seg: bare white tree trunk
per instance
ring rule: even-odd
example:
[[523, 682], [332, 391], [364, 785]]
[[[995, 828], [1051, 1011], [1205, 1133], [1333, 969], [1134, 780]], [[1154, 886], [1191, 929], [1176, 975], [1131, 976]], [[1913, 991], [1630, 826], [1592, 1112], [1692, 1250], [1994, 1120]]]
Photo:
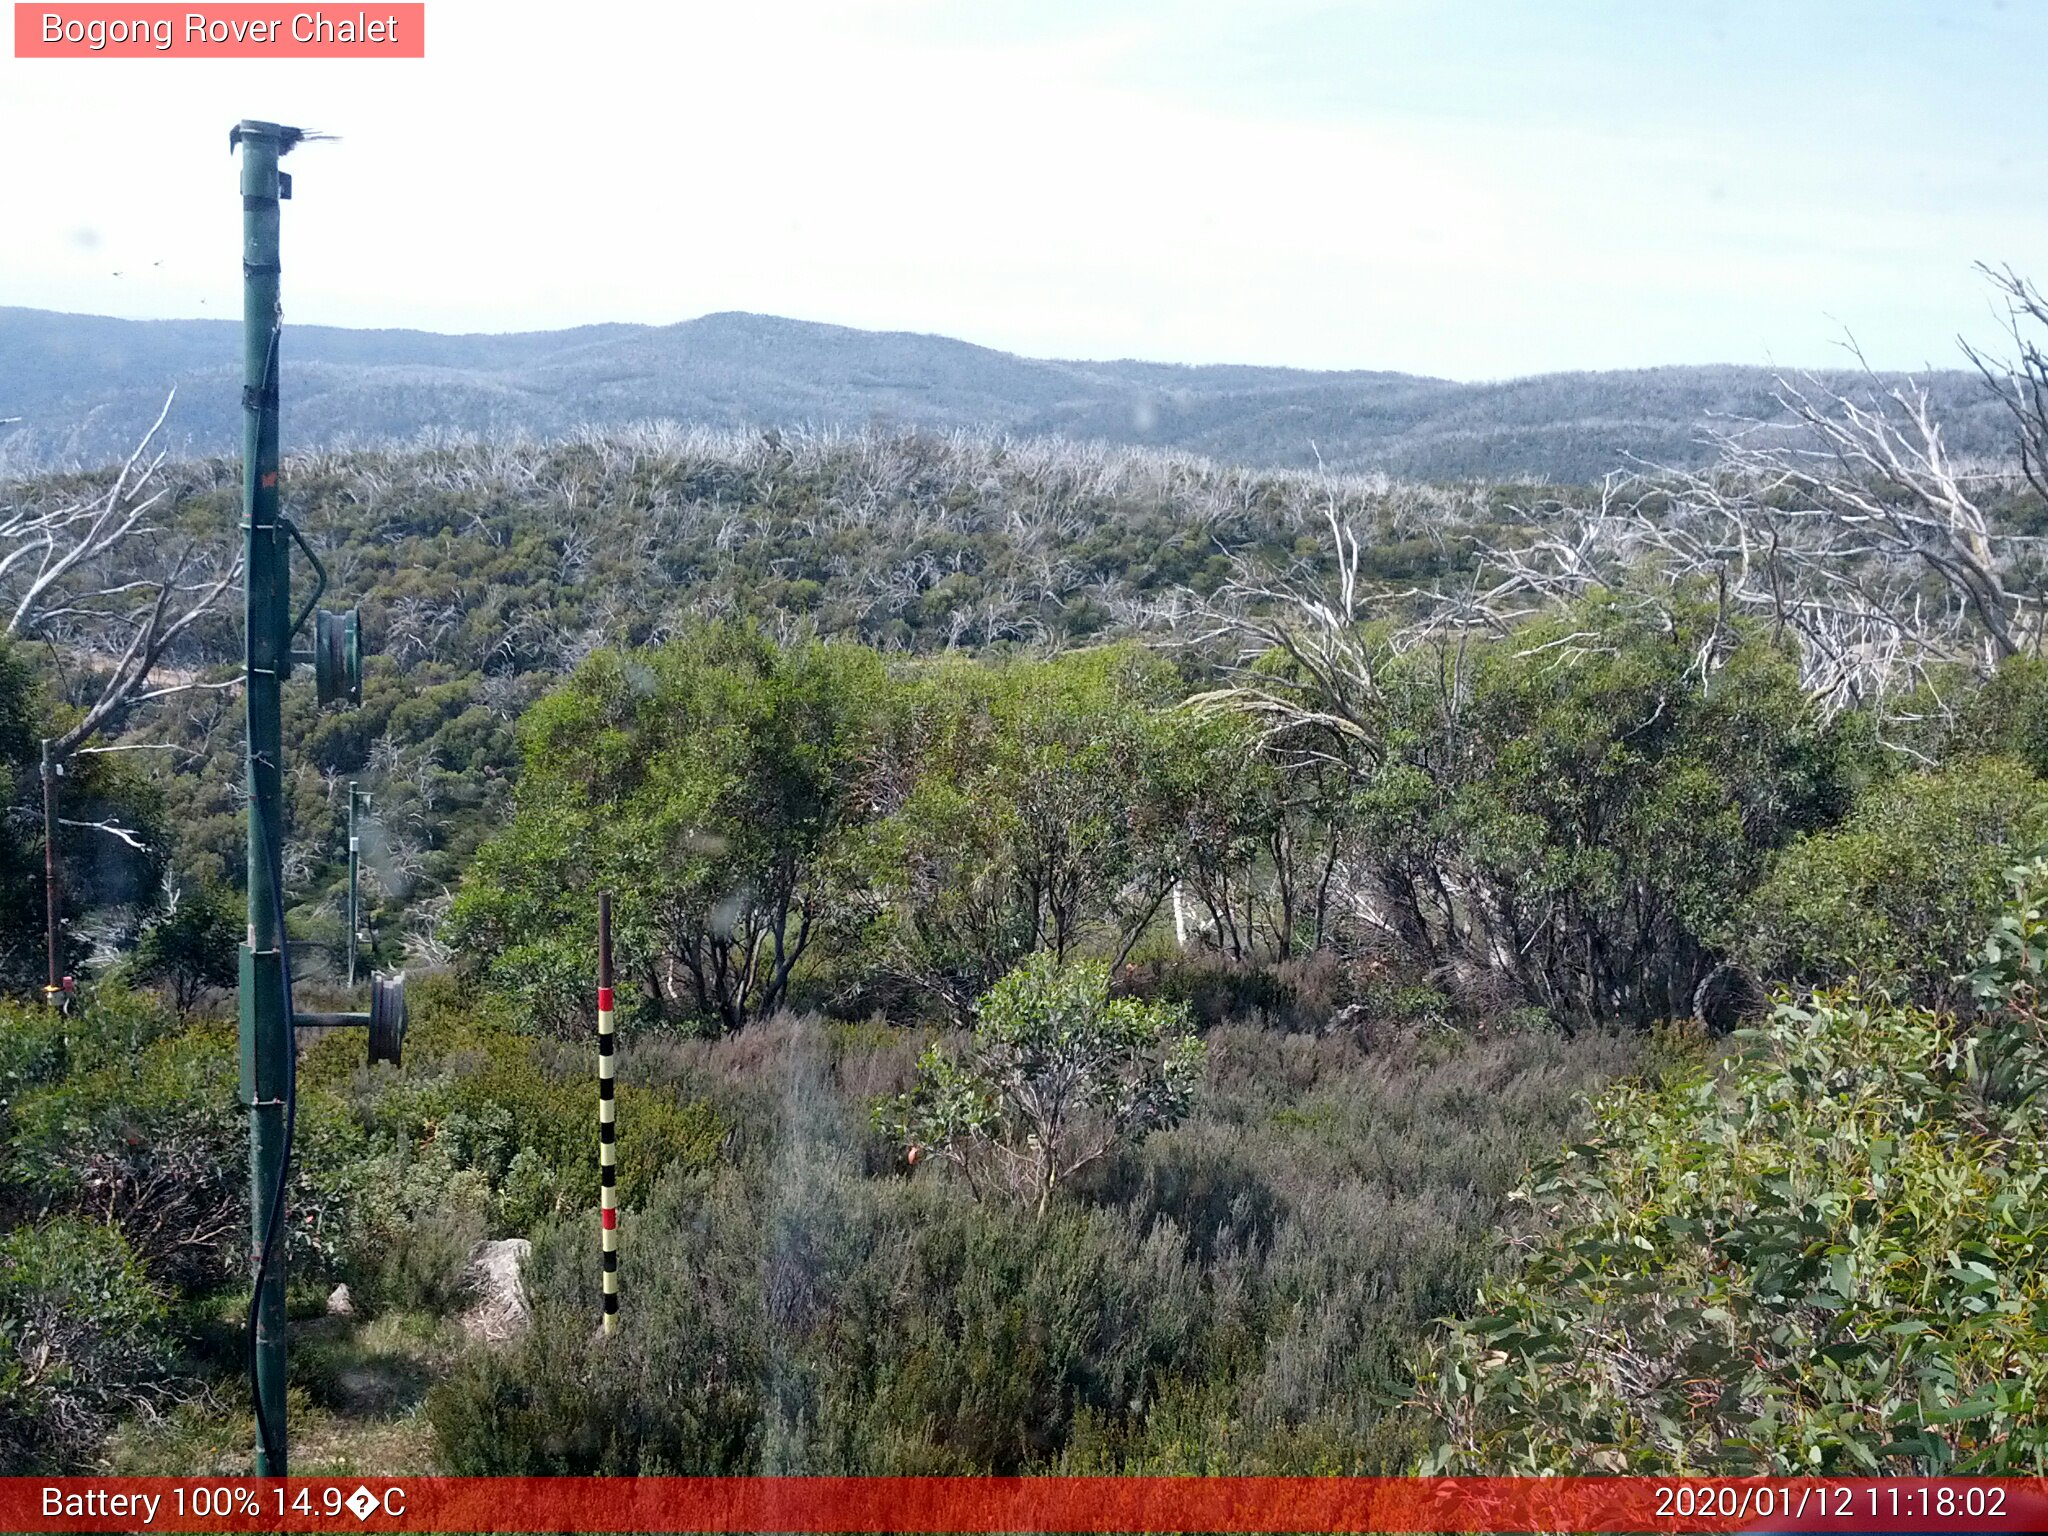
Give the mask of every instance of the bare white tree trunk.
[[239, 686], [237, 682], [210, 684], [192, 678], [152, 688], [152, 679], [172, 644], [215, 610], [241, 572], [240, 549], [208, 551], [156, 519], [169, 488], [153, 484], [167, 453], [150, 450], [175, 398], [174, 392], [105, 492], [80, 500], [0, 508], [0, 604], [7, 614], [0, 633], [10, 638], [38, 636], [81, 657], [95, 677], [78, 722], [52, 741], [52, 756], [63, 761], [138, 704], [196, 689]]

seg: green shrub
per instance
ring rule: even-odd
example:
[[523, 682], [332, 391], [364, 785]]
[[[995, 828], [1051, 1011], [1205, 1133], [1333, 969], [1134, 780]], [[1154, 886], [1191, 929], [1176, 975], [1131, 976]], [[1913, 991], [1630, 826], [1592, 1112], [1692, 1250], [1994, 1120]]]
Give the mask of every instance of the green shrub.
[[878, 1123], [898, 1127], [910, 1159], [932, 1152], [961, 1168], [976, 1189], [1006, 1187], [1034, 1202], [1042, 1216], [1057, 1186], [1120, 1144], [1127, 1144], [1184, 1118], [1202, 1069], [1203, 1049], [1179, 1007], [1108, 996], [1108, 965], [1098, 962], [1067, 962], [1042, 951], [1001, 979], [978, 1001], [970, 1054], [958, 1061], [936, 1044], [920, 1060], [912, 1092], [877, 1107]]
[[449, 1469], [465, 1473], [630, 1473], [828, 1472], [929, 1474], [1021, 1471], [1054, 1455], [1079, 1411], [1126, 1417], [1152, 1397], [1164, 1372], [1200, 1370], [1201, 1285], [1170, 1225], [1143, 1239], [1114, 1212], [1060, 1209], [1043, 1222], [919, 1185], [871, 1180], [800, 1157], [776, 1170], [774, 1184], [748, 1187], [736, 1175], [674, 1184], [657, 1207], [622, 1230], [622, 1331], [609, 1341], [594, 1338], [597, 1257], [586, 1226], [565, 1224], [544, 1235], [529, 1273], [537, 1327], [521, 1346], [471, 1359], [430, 1400], [428, 1410]]
[[1212, 954], [1174, 954], [1148, 963], [1130, 966], [1118, 977], [1118, 989], [1184, 1006], [1200, 1028], [1232, 1021], [1254, 1019], [1276, 1028], [1311, 1031], [1325, 1027], [1340, 1005], [1353, 999], [1354, 977], [1327, 951], [1268, 965], [1236, 961]]
[[19, 1227], [0, 1237], [0, 1473], [48, 1473], [80, 1467], [119, 1412], [156, 1396], [172, 1360], [163, 1301], [116, 1228], [62, 1217], [40, 1225]]
[[1982, 1005], [2039, 1011], [2044, 999], [2044, 980], [2048, 980], [2048, 855], [2042, 855], [2007, 871], [2009, 898], [1995, 925], [1977, 955], [1979, 965], [1970, 978], [1973, 991]]
[[2037, 775], [2048, 779], [2048, 658], [2021, 654], [2006, 659], [1994, 675], [1980, 684], [1966, 677], [1947, 680], [1939, 696], [1915, 701], [1917, 708], [1936, 718], [1953, 711], [1954, 721], [1926, 744], [1948, 758], [1992, 755], [2008, 757], [2024, 764]]
[[[2048, 1266], [2048, 1152], [2038, 1132], [2048, 1068], [2039, 998], [2019, 966], [2003, 986], [1987, 982], [1994, 1010], [1974, 1020], [1839, 992], [1784, 1005], [1717, 1076], [1699, 1070], [1658, 1087], [1624, 1086], [1604, 1100], [1594, 1134], [1534, 1178], [1528, 1196], [1547, 1226], [1531, 1263], [1509, 1282], [1486, 1286], [1471, 1317], [1455, 1327], [1426, 1378], [1443, 1433], [1428, 1470], [1458, 1472], [2041, 1473], [2048, 1468]], [[2037, 944], [2048, 865], [2028, 874], [2017, 928]]]
[[140, 1263], [167, 1286], [198, 1286], [225, 1276], [247, 1235], [246, 1122], [236, 1111], [236, 1049], [231, 1028], [209, 1024], [157, 1038], [135, 1050], [119, 1049], [120, 1018], [95, 1020], [87, 1009], [84, 1038], [71, 1041], [69, 1074], [23, 1093], [14, 1105], [9, 1168], [18, 1200], [37, 1210], [72, 1212], [119, 1226]]
[[697, 624], [659, 650], [595, 653], [520, 722], [524, 757], [515, 823], [480, 849], [450, 919], [458, 942], [534, 1022], [568, 1034], [577, 1030], [581, 999], [570, 983], [593, 953], [597, 889], [634, 892], [618, 911], [621, 1001], [656, 1020], [729, 1030], [782, 1005], [805, 954], [852, 910], [851, 861], [871, 807], [860, 791], [884, 677], [878, 656], [865, 648], [805, 642], [782, 646], [747, 624]]
[[1044, 1216], [874, 1158], [865, 1105], [909, 1073], [912, 1043], [902, 1032], [780, 1019], [716, 1041], [667, 1039], [640, 1063], [712, 1099], [740, 1133], [712, 1170], [671, 1174], [621, 1226], [622, 1331], [599, 1341], [597, 1237], [585, 1213], [540, 1228], [528, 1277], [537, 1319], [530, 1339], [465, 1360], [428, 1405], [443, 1465], [459, 1472], [939, 1474], [1013, 1471], [1391, 1473], [1413, 1464], [1421, 1420], [1392, 1409], [1409, 1386], [1403, 1358], [1434, 1317], [1461, 1307], [1499, 1252], [1500, 1205], [1536, 1148], [1556, 1145], [1579, 1114], [1582, 1090], [1630, 1062], [1633, 1043], [1611, 1034], [1466, 1039], [1449, 1055], [1406, 1037], [1369, 1049], [1348, 1033], [1319, 1037], [1229, 1024], [1212, 1035], [1207, 1082], [1188, 1119], [1099, 1159]]
[[456, 1177], [448, 1182], [440, 1204], [415, 1214], [411, 1220], [393, 1225], [382, 1247], [366, 1294], [374, 1306], [445, 1314], [455, 1309], [464, 1298], [464, 1277], [475, 1248], [488, 1236], [487, 1191], [478, 1180]]
[[135, 982], [165, 986], [180, 1013], [191, 1011], [210, 990], [234, 988], [238, 977], [238, 946], [245, 932], [241, 904], [233, 892], [204, 882], [178, 893], [168, 908], [152, 916], [145, 924], [124, 967]]
[[1898, 781], [1869, 795], [1840, 828], [1801, 839], [1783, 851], [1748, 906], [1744, 958], [1763, 976], [1800, 985], [1833, 985], [1858, 977], [1868, 987], [1891, 987], [1932, 1006], [1951, 1006], [1968, 996], [1961, 963], [1999, 911], [2005, 867], [2048, 835], [2048, 786], [2021, 765], [2005, 759], [1974, 759]]
[[[874, 932], [882, 968], [939, 1001], [964, 1024], [976, 999], [1034, 950], [1047, 949], [1064, 959], [1094, 949], [1122, 959], [1150, 924], [1178, 875], [1188, 785], [1175, 782], [1221, 760], [1201, 742], [1204, 725], [1174, 708], [1184, 690], [1172, 667], [1145, 649], [1125, 644], [989, 665], [953, 658], [910, 675], [895, 695], [877, 791], [895, 803], [866, 840], [873, 884], [887, 911]], [[1230, 760], [1242, 773], [1245, 753]]]
[[70, 1061], [70, 1021], [55, 1010], [40, 1004], [19, 1004], [0, 1002], [0, 1122], [11, 1127], [13, 1108], [21, 1095], [62, 1076]]
[[[622, 1084], [617, 1091], [618, 1198], [622, 1208], [637, 1209], [649, 1200], [660, 1182], [674, 1173], [706, 1170], [716, 1161], [727, 1125], [707, 1103], [679, 1103], [673, 1096]], [[595, 1171], [583, 1183], [584, 1209], [594, 1209], [598, 1198]], [[595, 1125], [590, 1126], [588, 1156], [595, 1169]]]
[[[240, 1270], [248, 1235], [246, 1118], [237, 1104], [237, 1050], [233, 1027], [219, 1022], [186, 1023], [154, 997], [99, 986], [67, 1017], [41, 1007], [0, 1008], [0, 1084], [4, 1084], [4, 1186], [7, 1208], [19, 1218], [68, 1213], [116, 1225], [155, 1281], [174, 1291], [203, 1292]], [[289, 1260], [297, 1273], [318, 1275], [337, 1269], [368, 1202], [360, 1199], [366, 1142], [348, 1107], [310, 1073], [301, 1086], [288, 1227]], [[307, 1061], [331, 1060], [343, 1044], [362, 1049], [357, 1036], [316, 1047]]]
[[[561, 1077], [547, 1055], [567, 1049], [476, 1019], [461, 995], [430, 988], [408, 1046], [405, 1070], [362, 1066], [357, 1035], [331, 1037], [308, 1054], [301, 1074], [300, 1145], [301, 1193], [295, 1196], [295, 1234], [321, 1235], [333, 1267], [369, 1307], [446, 1309], [457, 1301], [460, 1275], [475, 1242], [492, 1235], [526, 1235], [559, 1216], [595, 1211], [598, 1195], [596, 1088], [590, 1076]], [[680, 1102], [673, 1091], [621, 1083], [617, 1094], [621, 1204], [636, 1209], [668, 1173], [706, 1168], [716, 1161], [727, 1123], [704, 1102]]]
[[[1384, 756], [1366, 765], [1357, 799], [1359, 849], [1375, 876], [1374, 898], [1400, 970], [1452, 981], [1459, 1012], [1471, 1017], [1525, 1002], [1571, 1022], [1643, 1024], [1689, 1013], [1698, 983], [1714, 969], [1745, 894], [1762, 878], [1773, 849], [1842, 817], [1873, 767], [1868, 719], [1849, 712], [1826, 721], [1802, 688], [1792, 656], [1760, 627], [1730, 622], [1714, 604], [1677, 596], [1651, 603], [1632, 593], [1601, 593], [1483, 643], [1457, 664], [1430, 646], [1388, 660]], [[1461, 676], [1470, 696], [1460, 697], [1448, 677]]]
[[136, 1053], [182, 1027], [180, 1021], [152, 997], [108, 984], [92, 987], [69, 1015], [44, 1005], [0, 999], [0, 1115], [8, 1115], [23, 1093], [61, 1079], [75, 1064], [86, 1067]]

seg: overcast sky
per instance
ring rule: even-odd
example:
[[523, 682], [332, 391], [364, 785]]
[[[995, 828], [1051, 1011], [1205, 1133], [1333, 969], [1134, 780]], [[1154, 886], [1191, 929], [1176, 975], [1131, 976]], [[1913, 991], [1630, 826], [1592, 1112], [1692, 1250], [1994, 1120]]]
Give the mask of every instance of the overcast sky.
[[265, 117], [344, 135], [293, 154], [284, 257], [288, 321], [503, 332], [612, 320], [665, 323], [729, 308], [949, 335], [1032, 355], [1394, 369], [1460, 378], [1682, 362], [1830, 363], [1846, 330], [1880, 367], [1954, 366], [1956, 333], [1996, 340], [1978, 259], [2048, 276], [2048, 208], [2034, 78], [2048, 50], [2048, 4], [1605, 0], [728, 0], [724, 3], [429, 0], [425, 61], [0, 60], [0, 303], [139, 317], [238, 315], [238, 197], [225, 134], [237, 117]]

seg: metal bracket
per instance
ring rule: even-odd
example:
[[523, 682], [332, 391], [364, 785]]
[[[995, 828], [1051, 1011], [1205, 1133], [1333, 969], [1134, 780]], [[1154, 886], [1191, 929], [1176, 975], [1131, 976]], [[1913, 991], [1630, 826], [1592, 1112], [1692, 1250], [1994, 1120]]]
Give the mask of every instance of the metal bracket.
[[286, 637], [287, 643], [303, 629], [328, 585], [328, 575], [324, 565], [293, 521], [281, 513], [276, 520], [278, 524], [300, 548], [314, 569], [316, 580], [315, 587], [289, 628]]
[[312, 1011], [293, 1013], [293, 1024], [299, 1028], [368, 1027], [368, 1055], [371, 1065], [383, 1060], [399, 1065], [408, 1020], [403, 980], [401, 976], [373, 976], [371, 982], [371, 1008], [369, 1012], [334, 1012]]

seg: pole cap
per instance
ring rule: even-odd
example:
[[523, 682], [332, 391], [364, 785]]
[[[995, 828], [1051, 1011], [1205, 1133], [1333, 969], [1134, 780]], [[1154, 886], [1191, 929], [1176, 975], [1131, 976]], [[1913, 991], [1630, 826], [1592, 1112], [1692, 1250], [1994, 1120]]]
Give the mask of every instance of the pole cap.
[[245, 119], [230, 130], [230, 145], [231, 153], [246, 139], [264, 139], [274, 142], [280, 155], [288, 153], [290, 149], [308, 137], [304, 129], [258, 120]]

